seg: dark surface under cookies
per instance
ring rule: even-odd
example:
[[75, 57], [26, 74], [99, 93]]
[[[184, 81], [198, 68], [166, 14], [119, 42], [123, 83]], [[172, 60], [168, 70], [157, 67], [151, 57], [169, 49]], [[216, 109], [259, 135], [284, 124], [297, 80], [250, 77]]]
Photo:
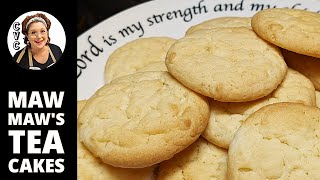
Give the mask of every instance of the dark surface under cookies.
[[110, 0], [112, 1], [106, 0], [79, 0], [78, 3], [77, 11], [78, 15], [77, 22], [77, 36], [79, 36], [84, 32], [92, 27], [97, 24], [111, 16], [124, 10], [134, 6], [145, 2], [150, 1], [151, 0]]

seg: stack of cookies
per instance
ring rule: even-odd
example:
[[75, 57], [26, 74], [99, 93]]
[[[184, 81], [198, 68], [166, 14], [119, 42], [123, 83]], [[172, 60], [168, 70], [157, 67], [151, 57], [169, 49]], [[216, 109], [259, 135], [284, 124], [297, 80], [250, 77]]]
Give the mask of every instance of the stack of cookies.
[[258, 12], [252, 17], [222, 17], [213, 19], [191, 27], [186, 32], [185, 36], [179, 39], [160, 37], [140, 38], [124, 45], [111, 54], [105, 66], [105, 85], [95, 92], [89, 99], [78, 102], [78, 179], [157, 179], [161, 180], [182, 179], [255, 179], [320, 179], [320, 108], [320, 81], [320, 14], [303, 10], [281, 9], [269, 9]]

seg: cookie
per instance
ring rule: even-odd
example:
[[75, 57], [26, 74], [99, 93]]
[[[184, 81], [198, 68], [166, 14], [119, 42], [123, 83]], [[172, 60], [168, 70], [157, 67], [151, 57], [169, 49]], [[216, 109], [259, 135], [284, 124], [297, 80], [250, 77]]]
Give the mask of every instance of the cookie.
[[228, 102], [244, 102], [258, 99], [271, 93], [281, 82], [285, 76], [287, 70], [287, 66], [278, 47], [275, 46], [265, 41], [258, 36], [252, 30], [242, 27], [234, 27], [230, 28], [216, 28], [209, 30], [199, 30], [178, 40], [169, 50], [165, 62], [169, 72], [183, 84], [189, 88], [201, 94], [219, 101]]
[[161, 61], [162, 62], [157, 62], [149, 64], [145, 66], [140, 69], [139, 68], [139, 72], [150, 71], [167, 71], [167, 69], [164, 60], [163, 62]]
[[77, 118], [78, 118], [80, 113], [82, 109], [86, 103], [87, 100], [79, 100], [77, 103]]
[[150, 166], [171, 158], [177, 153], [181, 151], [198, 139], [201, 134], [207, 125], [210, 113], [208, 99], [192, 91], [181, 84], [167, 72], [141, 72], [118, 78], [100, 88], [87, 102], [79, 116], [80, 128], [80, 139], [89, 150], [96, 156], [101, 158], [103, 162], [116, 167], [131, 168], [140, 168]]
[[187, 148], [170, 159], [161, 163], [160, 164], [157, 180], [167, 180], [198, 179], [210, 179], [212, 178], [222, 180], [227, 180], [227, 151], [212, 144], [202, 138], [200, 138]]
[[320, 58], [316, 58], [299, 54], [289, 51], [282, 49], [282, 53], [286, 62], [288, 66], [298, 71], [304, 75], [311, 80], [317, 90], [320, 90]]
[[[106, 83], [108, 83], [115, 78], [131, 74], [137, 72], [144, 71], [148, 71], [148, 69], [143, 70], [144, 66], [149, 66], [154, 63], [160, 62], [164, 63], [165, 57], [168, 50], [171, 46], [176, 40], [172, 38], [166, 37], [151, 37], [147, 38], [142, 38], [129, 42], [115, 50], [109, 57], [106, 63], [104, 73], [104, 78]], [[165, 65], [163, 64], [159, 70], [166, 70]]]
[[320, 156], [319, 152], [320, 146], [320, 109], [313, 106], [309, 106], [298, 103], [278, 103], [266, 106], [253, 113], [240, 127], [230, 145], [228, 153], [228, 177], [235, 180], [240, 179], [250, 180], [265, 179], [320, 179]]
[[315, 106], [316, 104], [315, 90], [310, 80], [298, 72], [289, 68], [287, 74], [285, 78], [282, 82], [277, 89], [267, 96], [257, 100], [248, 102], [240, 103], [231, 103], [219, 102], [214, 100], [210, 100], [211, 114], [208, 125], [202, 135], [204, 137], [209, 141], [217, 146], [222, 147], [228, 149], [234, 135], [241, 125], [249, 115], [253, 113], [257, 110], [266, 105], [275, 103], [280, 102], [295, 102], [302, 103], [308, 105]]
[[[107, 179], [128, 180], [126, 179], [139, 180], [150, 180], [155, 179], [154, 175], [154, 171], [157, 166], [151, 166], [151, 167], [131, 169], [120, 168], [114, 167], [104, 163], [98, 158], [94, 157], [94, 156], [78, 139], [77, 146], [77, 173], [78, 171], [77, 180], [86, 180], [90, 179], [94, 180]], [[80, 113], [86, 102], [86, 100], [82, 100], [77, 103], [78, 107], [77, 112]]]
[[157, 166], [152, 166], [144, 168], [124, 168], [114, 167], [104, 163], [98, 158], [94, 157], [94, 155], [88, 150], [87, 150], [85, 146], [79, 143], [77, 157], [78, 157], [77, 166], [78, 175], [77, 178], [79, 180], [83, 180], [94, 179], [101, 180], [105, 179], [124, 180], [132, 179], [133, 180], [150, 180], [155, 179], [154, 175], [155, 167]]
[[317, 107], [319, 107], [320, 109], [320, 91], [316, 91], [316, 101]]
[[244, 27], [252, 29], [251, 28], [251, 17], [218, 17], [220, 18], [216, 18], [208, 20], [190, 27], [186, 32], [186, 35], [192, 34], [194, 32], [198, 30], [209, 29], [211, 29], [221, 27]]
[[104, 163], [99, 159], [93, 156], [90, 151], [86, 149], [85, 145], [80, 144], [78, 148], [78, 159], [77, 166], [78, 174], [77, 179], [80, 180], [96, 179], [99, 180], [107, 179], [122, 180], [132, 179], [133, 180], [151, 180], [155, 179], [154, 174], [155, 166], [152, 166], [144, 168], [124, 168], [114, 167]]
[[304, 10], [292, 9], [276, 8], [273, 9], [267, 9], [256, 13], [252, 18], [252, 22], [251, 24], [253, 29], [259, 36], [268, 41], [280, 47], [297, 53], [319, 58], [320, 58], [320, 13], [311, 12]]

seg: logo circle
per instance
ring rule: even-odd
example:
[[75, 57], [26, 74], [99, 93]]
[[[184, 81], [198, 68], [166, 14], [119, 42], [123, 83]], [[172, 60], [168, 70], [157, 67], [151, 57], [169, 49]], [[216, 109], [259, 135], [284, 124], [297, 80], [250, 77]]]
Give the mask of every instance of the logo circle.
[[51, 26], [49, 31], [50, 37], [50, 43], [54, 44], [60, 47], [60, 48], [63, 54], [65, 48], [66, 42], [66, 37], [64, 29], [60, 22], [52, 15], [46, 12], [40, 11], [31, 11], [21, 15], [12, 23], [8, 32], [7, 40], [8, 46], [8, 48], [12, 57], [19, 51], [23, 49], [26, 45], [24, 41], [25, 36], [22, 32], [22, 21], [28, 16], [33, 15], [37, 13], [41, 13], [45, 15], [50, 21], [51, 22]]

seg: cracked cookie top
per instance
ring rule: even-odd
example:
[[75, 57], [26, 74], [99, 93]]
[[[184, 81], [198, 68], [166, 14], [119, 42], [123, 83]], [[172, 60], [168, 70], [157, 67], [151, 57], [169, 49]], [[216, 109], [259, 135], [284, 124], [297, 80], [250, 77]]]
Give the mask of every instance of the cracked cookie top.
[[216, 28], [208, 30], [199, 30], [180, 39], [172, 45], [167, 54], [165, 62], [169, 72], [183, 84], [189, 88], [199, 93], [219, 101], [226, 102], [244, 102], [258, 99], [271, 93], [281, 82], [286, 75], [287, 67], [279, 48], [265, 41], [250, 29], [243, 27], [228, 27], [224, 28]]
[[220, 147], [228, 149], [229, 145], [233, 138], [236, 132], [246, 118], [253, 113], [262, 107], [271, 104], [281, 102], [298, 102], [307, 105], [315, 106], [316, 102], [315, 89], [311, 81], [306, 77], [300, 73], [296, 71], [289, 68], [285, 78], [278, 87], [278, 88], [268, 95], [264, 97], [257, 100], [248, 102], [238, 103], [219, 102], [214, 100], [210, 100], [211, 115], [206, 129], [202, 135], [204, 137], [210, 142]]
[[227, 180], [227, 150], [218, 147], [210, 143], [204, 139], [200, 137], [198, 140], [181, 152], [177, 154], [172, 158], [166, 161], [160, 163], [159, 167], [160, 166], [158, 174], [157, 180], [183, 180], [181, 179], [189, 180], [193, 180], [197, 179], [202, 180], [208, 179]]
[[79, 116], [80, 128], [80, 139], [89, 150], [96, 156], [102, 159], [102, 161], [113, 166], [130, 168], [150, 166], [170, 158], [197, 140], [200, 135], [206, 127], [209, 117], [209, 105], [207, 99], [185, 87], [181, 84], [167, 72], [141, 72], [118, 78], [107, 84], [98, 90], [87, 102], [83, 108]]
[[248, 180], [265, 179], [320, 179], [320, 109], [313, 106], [309, 106], [298, 103], [278, 103], [266, 106], [253, 113], [242, 125], [236, 133], [230, 145], [228, 153], [228, 176], [232, 179], [244, 179]]
[[104, 74], [104, 78], [106, 83], [108, 83], [114, 79], [123, 76], [135, 73], [135, 72], [154, 71], [152, 70], [163, 71], [167, 71], [165, 64], [164, 65], [166, 55], [168, 50], [171, 46], [176, 40], [172, 38], [168, 37], [149, 37], [147, 38], [140, 38], [136, 40], [131, 41], [118, 48], [109, 56], [105, 65]]
[[[102, 179], [106, 179], [129, 180], [127, 179], [134, 180], [151, 180], [154, 175], [154, 171], [157, 165], [144, 168], [124, 168], [114, 167], [105, 163], [101, 162], [101, 160], [93, 155], [84, 145], [80, 142], [79, 137], [77, 137], [77, 179], [80, 180], [96, 179], [97, 180]], [[86, 100], [82, 100], [77, 102], [77, 114], [79, 115], [81, 111], [86, 103]], [[79, 130], [77, 135], [79, 136]]]
[[187, 35], [191, 34], [196, 31], [200, 30], [217, 28], [222, 27], [245, 27], [251, 29], [251, 17], [243, 17], [230, 16], [226, 17], [221, 17], [208, 20], [190, 27], [186, 32], [185, 34]]
[[320, 58], [320, 14], [304, 10], [279, 8], [272, 9], [266, 9], [262, 11], [257, 12], [252, 18], [251, 24], [253, 29], [259, 36], [268, 41], [278, 46], [283, 48], [297, 53]]

